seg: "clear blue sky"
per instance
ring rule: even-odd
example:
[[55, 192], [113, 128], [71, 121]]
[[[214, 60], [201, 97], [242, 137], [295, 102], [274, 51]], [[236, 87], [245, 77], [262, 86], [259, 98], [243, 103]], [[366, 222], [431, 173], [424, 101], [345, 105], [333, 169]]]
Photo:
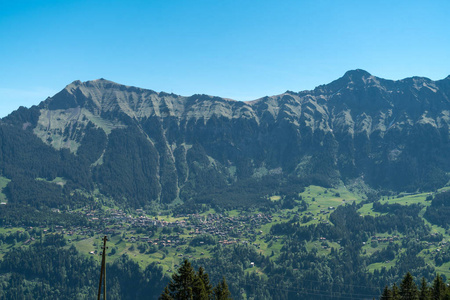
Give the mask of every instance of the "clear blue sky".
[[145, 1], [45, 0], [0, 0], [0, 118], [22, 105], [29, 107], [56, 93], [74, 80], [90, 80], [102, 77], [120, 83], [184, 95], [201, 93], [242, 100], [249, 100], [290, 90], [297, 91], [313, 88], [342, 76], [347, 70], [361, 68], [377, 76], [390, 79], [400, 79], [412, 76], [424, 76], [435, 80], [444, 78], [450, 74], [450, 40], [449, 25], [450, 1], [399, 1], [277, 0], [240, 1], [224, 0], [149, 0]]

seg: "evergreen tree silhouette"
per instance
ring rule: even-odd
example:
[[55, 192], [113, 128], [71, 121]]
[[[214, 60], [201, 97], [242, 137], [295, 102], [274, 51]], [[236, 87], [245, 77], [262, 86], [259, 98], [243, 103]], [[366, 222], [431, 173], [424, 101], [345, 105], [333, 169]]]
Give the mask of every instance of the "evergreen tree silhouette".
[[200, 267], [196, 273], [188, 260], [184, 260], [184, 261], [177, 271], [172, 275], [172, 279], [159, 297], [160, 300], [211, 300], [215, 299], [220, 300], [227, 300], [232, 298], [224, 277], [220, 283], [213, 289], [208, 276], [203, 267]]
[[392, 298], [392, 291], [388, 288], [390, 287], [386, 286], [385, 287], [384, 289], [381, 297], [380, 300], [391, 300]]
[[224, 277], [223, 277], [222, 281], [218, 283], [218, 284], [214, 289], [214, 299], [217, 300], [226, 300], [231, 299], [231, 295], [229, 291], [228, 286]]
[[427, 283], [426, 279], [423, 277], [422, 276], [421, 284], [419, 292], [419, 300], [430, 300], [430, 290]]
[[415, 284], [413, 276], [408, 272], [404, 277], [400, 285], [400, 291], [401, 299], [404, 300], [418, 300], [418, 292], [416, 284]]

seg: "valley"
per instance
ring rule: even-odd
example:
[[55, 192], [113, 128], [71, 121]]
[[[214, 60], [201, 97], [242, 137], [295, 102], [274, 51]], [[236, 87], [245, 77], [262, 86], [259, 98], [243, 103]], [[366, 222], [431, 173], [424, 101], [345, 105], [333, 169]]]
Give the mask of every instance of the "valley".
[[[300, 228], [318, 225], [337, 226], [330, 222], [330, 215], [340, 206], [357, 206], [360, 216], [370, 216], [376, 218], [387, 213], [374, 211], [372, 202], [368, 202], [366, 196], [342, 186], [335, 188], [325, 188], [317, 186], [307, 186], [292, 203], [292, 207], [285, 207], [281, 205], [285, 196], [269, 196], [273, 206], [263, 208], [233, 209], [214, 209], [204, 205], [201, 213], [186, 213], [174, 212], [169, 208], [149, 215], [142, 209], [124, 211], [116, 207], [100, 206], [97, 210], [86, 207], [75, 210], [68, 210], [66, 213], [82, 216], [88, 220], [88, 226], [67, 228], [63, 226], [15, 227], [4, 226], [1, 231], [3, 243], [0, 248], [0, 256], [15, 247], [28, 247], [50, 235], [63, 235], [67, 243], [67, 247], [74, 245], [82, 255], [91, 256], [98, 262], [102, 235], [107, 235], [109, 240], [107, 261], [111, 263], [125, 254], [144, 268], [154, 262], [162, 267], [167, 276], [179, 266], [184, 259], [194, 260], [211, 258], [217, 247], [233, 247], [240, 245], [253, 248], [259, 253], [275, 261], [279, 258], [282, 248], [292, 237], [274, 234], [271, 229], [275, 224], [283, 224], [295, 220]], [[423, 246], [417, 256], [423, 257], [427, 265], [431, 266], [440, 274], [450, 277], [450, 259], [437, 263], [435, 257], [449, 252], [450, 231], [429, 222], [422, 217], [433, 193], [410, 193], [380, 197], [379, 203], [384, 204], [417, 205], [421, 207], [419, 215], [429, 229], [428, 236], [417, 236], [415, 240]], [[360, 254], [370, 261], [376, 254], [384, 251], [389, 247], [399, 248], [391, 259], [368, 264], [366, 270], [372, 273], [376, 270], [394, 268], [404, 250], [403, 245], [408, 243], [412, 236], [395, 231], [368, 235], [360, 248]], [[314, 251], [319, 256], [328, 256], [333, 251], [344, 251], [340, 239], [330, 239], [320, 236], [314, 236], [304, 242], [307, 251]], [[251, 261], [244, 269], [245, 273], [253, 273], [266, 277], [265, 270]], [[26, 231], [29, 237], [27, 240], [13, 239], [7, 237], [23, 235]], [[449, 189], [445, 187], [435, 192], [440, 193]], [[53, 209], [54, 215], [62, 212], [58, 209]], [[437, 237], [430, 242], [430, 237]]]

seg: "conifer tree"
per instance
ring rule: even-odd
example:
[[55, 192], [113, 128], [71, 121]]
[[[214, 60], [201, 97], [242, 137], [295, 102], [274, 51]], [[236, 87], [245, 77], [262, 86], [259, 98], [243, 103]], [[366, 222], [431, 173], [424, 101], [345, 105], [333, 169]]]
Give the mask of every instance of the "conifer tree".
[[444, 299], [445, 289], [446, 289], [445, 286], [444, 282], [442, 278], [438, 273], [433, 282], [433, 285], [431, 291], [432, 296], [431, 294], [433, 300], [437, 300]]
[[230, 299], [231, 294], [226, 283], [225, 278], [213, 289], [208, 276], [203, 267], [200, 267], [197, 273], [196, 273], [188, 260], [184, 260], [183, 264], [179, 268], [172, 276], [172, 279], [165, 288], [163, 293], [159, 297], [160, 300], [208, 300], [213, 299], [222, 300], [226, 300]]
[[395, 300], [401, 300], [401, 297], [400, 292], [398, 286], [394, 282], [392, 289], [392, 299]]
[[216, 287], [214, 289], [214, 299], [217, 300], [227, 300], [231, 299], [231, 294], [229, 291], [228, 286], [224, 277], [223, 277], [222, 281], [218, 283]]
[[419, 300], [430, 300], [430, 290], [427, 283], [426, 279], [423, 277], [422, 277], [420, 290], [419, 291]]
[[159, 298], [161, 300], [173, 300], [173, 299], [170, 295], [170, 293], [168, 287], [166, 286], [163, 293]]
[[404, 300], [417, 300], [418, 298], [418, 292], [416, 284], [415, 284], [413, 276], [408, 272], [404, 277], [400, 285], [400, 291], [401, 299]]
[[194, 294], [196, 295], [196, 299], [198, 299], [203, 300], [203, 299], [207, 300], [211, 298], [213, 291], [212, 292], [212, 287], [209, 281], [209, 277], [207, 273], [205, 271], [203, 267], [200, 267], [196, 275], [195, 274], [194, 285]]
[[380, 300], [392, 300], [392, 291], [388, 288], [390, 287], [386, 286], [385, 287], [384, 289], [381, 297]]
[[169, 294], [173, 299], [178, 300], [189, 300], [194, 299], [194, 287], [195, 273], [193, 268], [188, 260], [184, 260], [184, 261], [180, 267], [177, 272], [172, 275], [172, 280], [170, 281], [168, 286]]

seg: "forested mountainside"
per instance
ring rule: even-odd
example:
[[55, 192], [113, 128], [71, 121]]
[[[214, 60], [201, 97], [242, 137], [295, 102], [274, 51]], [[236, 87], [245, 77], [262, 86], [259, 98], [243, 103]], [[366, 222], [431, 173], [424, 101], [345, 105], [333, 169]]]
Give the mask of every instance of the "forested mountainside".
[[54, 96], [31, 108], [20, 108], [0, 121], [0, 236], [0, 298], [15, 299], [87, 299], [95, 295], [98, 284], [100, 241], [105, 234], [109, 239], [107, 275], [108, 298], [115, 299], [157, 298], [182, 260], [190, 259], [196, 269], [202, 265], [211, 277], [211, 284], [217, 284], [225, 275], [233, 299], [372, 299], [381, 296], [384, 286], [399, 282], [408, 271], [419, 280], [423, 277], [430, 282], [436, 277], [446, 281], [450, 274], [450, 233], [448, 215], [450, 210], [449, 171], [449, 111], [450, 77], [437, 81], [417, 77], [394, 81], [377, 78], [362, 70], [348, 71], [342, 78], [311, 91], [290, 92], [249, 102], [243, 102], [203, 95], [185, 97], [120, 85], [103, 79], [85, 82], [76, 81]]
[[[46, 198], [54, 207], [62, 194], [67, 201], [74, 197], [73, 190], [92, 191], [96, 189], [122, 203], [138, 208], [153, 201], [170, 203], [177, 199], [234, 206], [260, 203], [266, 195], [274, 191], [283, 193], [310, 184], [329, 186], [340, 181], [347, 182], [358, 179], [378, 190], [410, 191], [433, 190], [442, 186], [448, 181], [449, 162], [450, 77], [437, 81], [416, 77], [395, 81], [375, 77], [362, 70], [355, 70], [334, 81], [310, 91], [292, 92], [245, 102], [204, 95], [182, 96], [122, 85], [102, 79], [84, 82], [75, 81], [54, 96], [29, 109], [22, 107], [0, 121], [0, 157], [1, 175], [9, 182], [4, 192], [11, 202], [33, 200], [37, 206], [40, 198]], [[56, 178], [62, 178], [59, 185], [52, 184]]]

